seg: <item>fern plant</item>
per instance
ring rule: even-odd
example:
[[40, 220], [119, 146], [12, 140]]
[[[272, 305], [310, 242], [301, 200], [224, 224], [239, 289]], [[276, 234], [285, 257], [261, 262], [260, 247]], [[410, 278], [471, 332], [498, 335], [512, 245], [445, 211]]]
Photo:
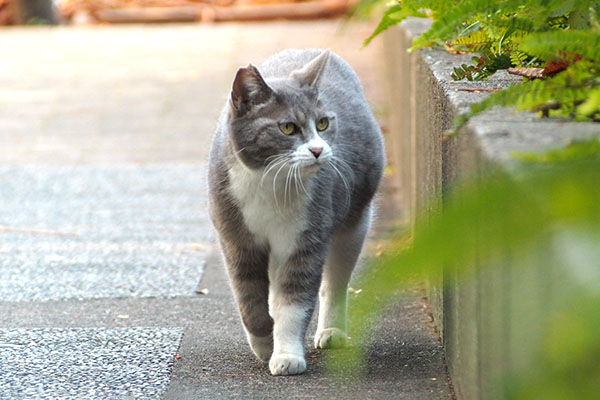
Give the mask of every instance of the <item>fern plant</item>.
[[472, 57], [472, 64], [463, 64], [455, 67], [451, 77], [455, 80], [484, 80], [499, 70], [514, 67], [538, 68], [543, 80], [532, 82], [528, 81], [491, 95], [485, 101], [473, 105], [470, 112], [458, 118], [456, 122], [459, 126], [467, 121], [470, 117], [496, 105], [505, 106], [515, 106], [519, 109], [539, 110], [544, 114], [573, 118], [577, 120], [600, 121], [600, 0], [594, 0], [422, 0], [401, 0], [388, 8], [376, 30], [364, 43], [367, 44], [383, 31], [410, 16], [430, 16], [434, 19], [431, 28], [413, 42], [412, 50], [428, 46], [441, 45], [451, 52], [464, 53], [479, 53], [477, 57]]

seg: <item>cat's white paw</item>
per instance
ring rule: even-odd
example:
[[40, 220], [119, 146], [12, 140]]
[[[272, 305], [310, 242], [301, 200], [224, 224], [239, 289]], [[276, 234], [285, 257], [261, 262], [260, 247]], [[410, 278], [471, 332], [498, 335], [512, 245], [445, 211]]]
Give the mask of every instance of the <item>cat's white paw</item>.
[[346, 346], [347, 340], [347, 336], [345, 332], [338, 328], [326, 328], [316, 333], [314, 341], [315, 348], [327, 349], [334, 348], [341, 348]]
[[285, 353], [279, 354], [273, 354], [270, 360], [269, 365], [270, 371], [272, 375], [292, 375], [299, 374], [303, 373], [306, 369], [306, 362], [303, 356]]
[[250, 346], [252, 350], [256, 357], [265, 362], [269, 361], [271, 357], [273, 350], [273, 340], [272, 335], [261, 337], [255, 336], [249, 333], [247, 334]]

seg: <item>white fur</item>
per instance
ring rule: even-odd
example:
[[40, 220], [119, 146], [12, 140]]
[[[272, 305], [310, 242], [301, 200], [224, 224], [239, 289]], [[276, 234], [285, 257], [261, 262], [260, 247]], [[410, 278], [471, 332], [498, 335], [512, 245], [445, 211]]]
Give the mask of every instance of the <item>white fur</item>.
[[306, 363], [304, 357], [304, 346], [300, 336], [304, 322], [307, 317], [308, 310], [304, 306], [277, 304], [277, 301], [273, 307], [274, 329], [274, 343], [273, 354], [269, 363], [270, 370], [273, 375], [289, 375], [302, 373], [306, 368]]
[[287, 259], [295, 247], [297, 236], [304, 229], [306, 198], [295, 196], [289, 196], [285, 200], [283, 187], [286, 177], [285, 172], [279, 174], [275, 187], [275, 193], [273, 193], [272, 178], [262, 179], [262, 171], [251, 170], [237, 163], [229, 170], [230, 186], [233, 195], [239, 203], [246, 225], [260, 244], [269, 244], [273, 256], [280, 262]]
[[[306, 166], [314, 165], [316, 166], [320, 166], [324, 165], [329, 162], [333, 154], [330, 145], [317, 134], [315, 133], [312, 139], [305, 143], [301, 145], [296, 149], [295, 154], [296, 159], [301, 162]], [[314, 147], [320, 147], [323, 149], [322, 152], [318, 158], [315, 158], [314, 154], [309, 149]]]
[[[246, 225], [257, 240], [270, 246], [269, 273], [269, 312], [274, 320], [273, 345], [273, 354], [270, 360], [270, 372], [275, 375], [285, 375], [302, 373], [306, 368], [303, 342], [301, 336], [303, 322], [307, 316], [308, 309], [304, 306], [286, 305], [281, 299], [278, 293], [281, 268], [295, 250], [298, 236], [304, 229], [306, 223], [305, 214], [307, 199], [303, 192], [297, 192], [289, 198], [283, 209], [279, 206], [284, 203], [284, 189], [286, 173], [280, 175], [274, 185], [275, 173], [265, 179], [260, 171], [251, 170], [238, 164], [229, 169], [231, 183], [230, 187], [233, 195], [239, 203]], [[256, 355], [262, 359], [271, 351], [266, 339], [249, 336], [247, 336]]]

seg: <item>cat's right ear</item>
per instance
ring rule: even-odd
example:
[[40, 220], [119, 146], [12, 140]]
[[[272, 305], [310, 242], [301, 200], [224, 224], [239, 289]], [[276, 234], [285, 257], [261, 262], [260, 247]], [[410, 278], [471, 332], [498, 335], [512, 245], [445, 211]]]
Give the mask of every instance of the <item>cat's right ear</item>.
[[235, 111], [242, 114], [248, 111], [251, 107], [262, 104], [268, 101], [273, 94], [273, 90], [267, 85], [257, 68], [250, 64], [248, 67], [239, 69], [234, 80], [231, 95], [231, 105]]

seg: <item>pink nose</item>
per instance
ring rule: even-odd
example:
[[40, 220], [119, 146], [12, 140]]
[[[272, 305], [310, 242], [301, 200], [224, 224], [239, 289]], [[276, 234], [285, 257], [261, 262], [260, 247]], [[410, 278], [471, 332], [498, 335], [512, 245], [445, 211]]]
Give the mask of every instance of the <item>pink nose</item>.
[[315, 157], [316, 158], [318, 158], [322, 152], [323, 151], [323, 147], [310, 147], [309, 150]]

